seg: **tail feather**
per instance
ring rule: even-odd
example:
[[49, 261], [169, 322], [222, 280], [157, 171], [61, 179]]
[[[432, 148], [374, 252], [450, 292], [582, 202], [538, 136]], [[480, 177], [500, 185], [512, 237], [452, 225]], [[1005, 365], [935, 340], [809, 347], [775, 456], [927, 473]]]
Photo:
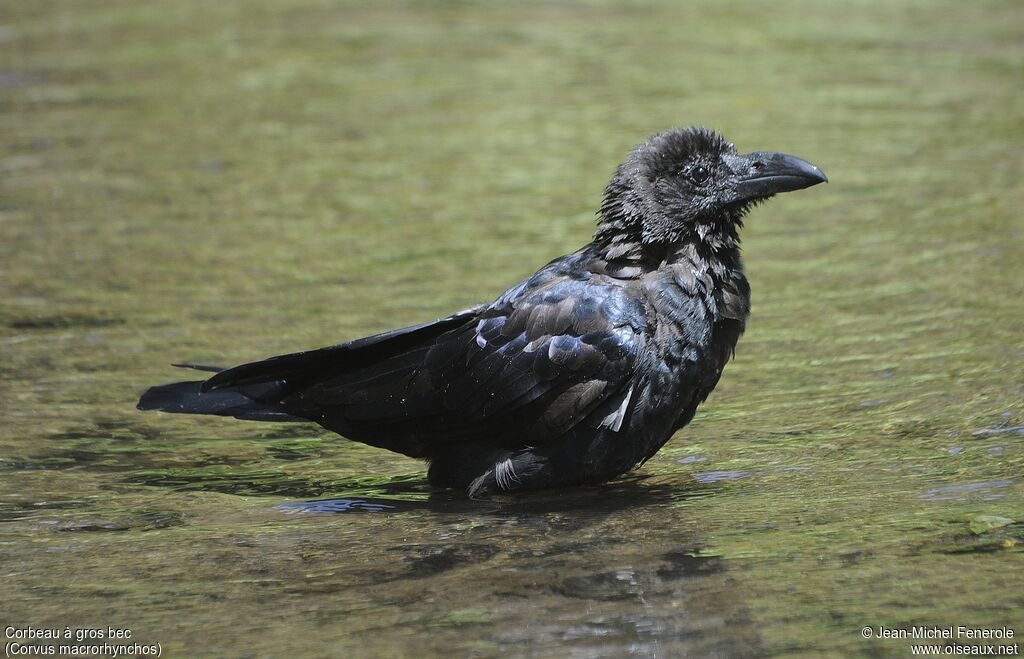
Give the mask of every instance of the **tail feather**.
[[205, 365], [189, 363], [185, 362], [186, 363], [173, 363], [172, 366], [180, 368], [186, 368], [201, 371], [217, 373], [226, 370], [226, 368], [217, 366]]
[[226, 390], [209, 392], [201, 392], [202, 381], [187, 381], [154, 386], [150, 388], [141, 397], [137, 405], [139, 410], [159, 410], [171, 413], [206, 414], [232, 417], [247, 420], [291, 422], [309, 420], [288, 414], [279, 405], [257, 401], [239, 392]]
[[[226, 369], [199, 364], [183, 363], [174, 366], [215, 373], [208, 380], [171, 383], [152, 387], [143, 394], [136, 407], [141, 410], [160, 410], [171, 413], [204, 414], [227, 416], [248, 420], [277, 421], [322, 421], [331, 401], [303, 400], [302, 392], [323, 382], [346, 376], [355, 379], [362, 370], [376, 370], [370, 375], [377, 377], [389, 359], [403, 359], [405, 363], [397, 370], [405, 371], [419, 363], [424, 344], [429, 344], [445, 333], [465, 326], [482, 307], [474, 307], [437, 321], [395, 330], [320, 349], [283, 355]], [[331, 429], [345, 428], [344, 419], [340, 417]]]
[[395, 330], [319, 349], [277, 356], [219, 371], [202, 385], [205, 392], [244, 387], [255, 384], [280, 383], [282, 394], [308, 385], [324, 375], [334, 376], [372, 367], [388, 358], [433, 341], [446, 332], [463, 326], [474, 317], [481, 307], [474, 307], [440, 320]]

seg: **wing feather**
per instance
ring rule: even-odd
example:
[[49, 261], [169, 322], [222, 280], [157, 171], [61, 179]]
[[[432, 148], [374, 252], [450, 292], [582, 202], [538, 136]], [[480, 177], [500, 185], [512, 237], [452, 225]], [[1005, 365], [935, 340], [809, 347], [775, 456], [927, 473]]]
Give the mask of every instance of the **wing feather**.
[[600, 280], [560, 274], [567, 269], [555, 263], [499, 298], [490, 307], [478, 307], [438, 321], [319, 350], [279, 357], [230, 369], [212, 377], [204, 388], [244, 390], [271, 381], [281, 406], [291, 414], [310, 419], [359, 441], [417, 456], [429, 456], [433, 444], [463, 441], [486, 441], [512, 447], [538, 444], [557, 438], [594, 413], [600, 415], [589, 424], [620, 427], [637, 364], [648, 337], [644, 306], [630, 289]]

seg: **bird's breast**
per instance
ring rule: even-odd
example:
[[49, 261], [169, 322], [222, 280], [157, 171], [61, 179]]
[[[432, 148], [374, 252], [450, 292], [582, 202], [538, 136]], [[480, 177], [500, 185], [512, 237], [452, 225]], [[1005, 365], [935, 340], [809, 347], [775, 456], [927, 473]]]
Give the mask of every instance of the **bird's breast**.
[[739, 336], [742, 332], [749, 310], [749, 288], [741, 273], [725, 279], [705, 264], [682, 260], [663, 267], [644, 276], [641, 283], [652, 315], [655, 342], [665, 358], [673, 362], [691, 362], [720, 361], [719, 355], [725, 352], [731, 353]]

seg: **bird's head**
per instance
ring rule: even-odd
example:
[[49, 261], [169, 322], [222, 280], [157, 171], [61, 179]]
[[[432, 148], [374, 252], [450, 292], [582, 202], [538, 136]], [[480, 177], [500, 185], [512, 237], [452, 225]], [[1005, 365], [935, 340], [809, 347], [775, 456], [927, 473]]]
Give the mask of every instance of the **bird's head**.
[[633, 150], [617, 171], [605, 191], [598, 237], [623, 232], [645, 244], [669, 244], [688, 239], [727, 244], [736, 242], [736, 231], [745, 212], [753, 205], [778, 193], [801, 189], [827, 181], [827, 177], [814, 165], [796, 157], [774, 152], [737, 153], [735, 147], [716, 132], [700, 127], [690, 127], [654, 135]]

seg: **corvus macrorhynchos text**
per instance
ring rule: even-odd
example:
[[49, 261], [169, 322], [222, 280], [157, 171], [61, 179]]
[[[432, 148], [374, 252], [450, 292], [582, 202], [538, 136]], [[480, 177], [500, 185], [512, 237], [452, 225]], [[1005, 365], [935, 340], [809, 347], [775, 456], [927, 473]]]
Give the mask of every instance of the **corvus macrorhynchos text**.
[[792, 156], [767, 151], [741, 155], [719, 135], [701, 127], [656, 134], [632, 151], [606, 187], [593, 242], [552, 262], [490, 303], [470, 308], [443, 319], [311, 351], [280, 356], [220, 371], [205, 381], [184, 382], [152, 387], [140, 399], [139, 408], [275, 421], [309, 420], [354, 440], [430, 461], [429, 481], [436, 485], [467, 489], [471, 496], [606, 481], [649, 459], [695, 412], [715, 386], [744, 328], [749, 309], [749, 287], [741, 265], [738, 236], [742, 217], [752, 205], [777, 193], [805, 188], [828, 180], [816, 166]]

